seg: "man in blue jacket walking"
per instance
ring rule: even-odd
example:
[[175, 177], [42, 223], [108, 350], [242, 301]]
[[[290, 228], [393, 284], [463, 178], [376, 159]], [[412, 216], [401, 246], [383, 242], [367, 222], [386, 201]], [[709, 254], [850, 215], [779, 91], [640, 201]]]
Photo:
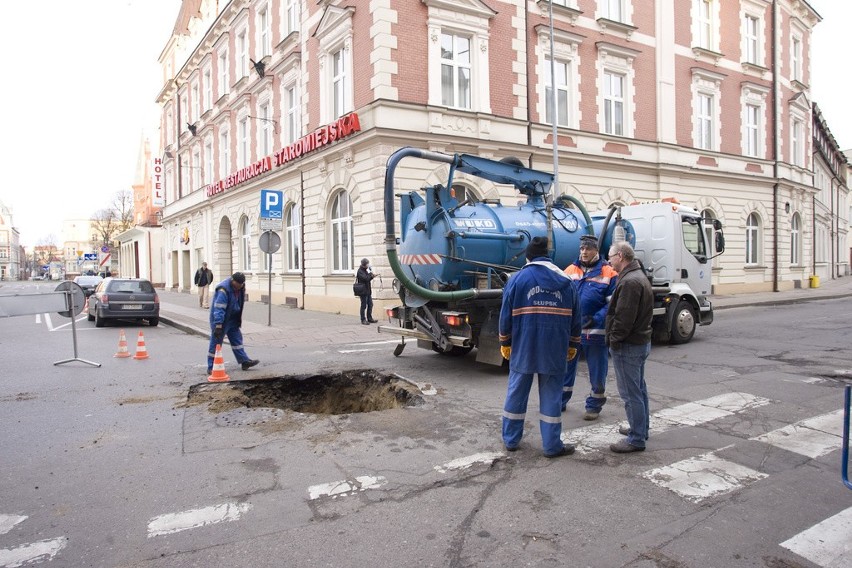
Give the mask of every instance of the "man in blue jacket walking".
[[217, 345], [222, 345], [224, 338], [227, 334], [234, 356], [244, 371], [258, 364], [259, 360], [251, 359], [246, 353], [243, 346], [243, 339], [240, 327], [243, 307], [245, 302], [245, 274], [236, 271], [232, 276], [218, 284], [215, 289], [210, 316], [211, 335], [207, 359], [207, 370], [208, 374], [212, 373], [213, 363]]
[[574, 453], [574, 445], [562, 443], [561, 406], [563, 378], [566, 372], [567, 360], [575, 358], [580, 341], [579, 303], [574, 284], [547, 256], [547, 237], [534, 237], [526, 251], [527, 264], [509, 279], [504, 291], [499, 322], [499, 337], [502, 355], [509, 360], [510, 373], [502, 421], [502, 434], [504, 445], [509, 452], [517, 450], [522, 437], [529, 395], [534, 374], [538, 376], [540, 425], [544, 456], [551, 458]]

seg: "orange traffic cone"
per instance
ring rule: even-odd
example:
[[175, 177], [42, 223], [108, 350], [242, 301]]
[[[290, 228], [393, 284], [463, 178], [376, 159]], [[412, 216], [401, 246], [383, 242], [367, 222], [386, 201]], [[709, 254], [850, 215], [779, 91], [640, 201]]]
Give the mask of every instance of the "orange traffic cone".
[[125, 332], [122, 328], [120, 331], [118, 350], [114, 356], [116, 358], [127, 358], [131, 356], [128, 350], [127, 340], [126, 339]]
[[221, 351], [221, 345], [217, 345], [214, 357], [214, 361], [212, 369], [212, 374], [208, 376], [208, 382], [224, 382], [229, 381], [230, 378], [225, 371], [223, 357]]
[[138, 360], [145, 359], [149, 358], [147, 351], [144, 338], [143, 332], [139, 331], [137, 343], [137, 347], [136, 352], [133, 358]]

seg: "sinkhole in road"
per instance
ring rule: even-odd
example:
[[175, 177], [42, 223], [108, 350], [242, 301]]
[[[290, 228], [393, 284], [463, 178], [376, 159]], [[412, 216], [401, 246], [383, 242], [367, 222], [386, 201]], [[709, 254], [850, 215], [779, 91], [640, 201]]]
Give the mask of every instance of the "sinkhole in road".
[[355, 370], [313, 374], [293, 375], [263, 379], [199, 384], [190, 388], [187, 406], [206, 403], [210, 412], [219, 413], [241, 408], [272, 408], [311, 414], [336, 415], [380, 411], [415, 406], [423, 402], [420, 390], [414, 385], [398, 377], [373, 370]]

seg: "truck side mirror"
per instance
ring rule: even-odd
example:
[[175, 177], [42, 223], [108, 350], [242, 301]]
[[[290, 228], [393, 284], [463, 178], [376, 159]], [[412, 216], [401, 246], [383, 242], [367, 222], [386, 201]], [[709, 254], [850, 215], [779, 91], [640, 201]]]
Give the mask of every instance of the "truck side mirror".
[[724, 252], [725, 248], [725, 240], [723, 232], [715, 232], [715, 250], [718, 254]]

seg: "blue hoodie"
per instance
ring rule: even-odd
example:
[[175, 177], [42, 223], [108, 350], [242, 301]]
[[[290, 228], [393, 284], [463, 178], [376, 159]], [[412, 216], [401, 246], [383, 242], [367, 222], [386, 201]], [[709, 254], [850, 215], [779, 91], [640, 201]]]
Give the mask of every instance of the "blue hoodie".
[[578, 298], [573, 281], [546, 257], [536, 257], [510, 278], [504, 290], [499, 323], [499, 338], [501, 346], [511, 346], [510, 370], [520, 373], [562, 374], [566, 373], [568, 347], [578, 348], [580, 344], [581, 322]]

